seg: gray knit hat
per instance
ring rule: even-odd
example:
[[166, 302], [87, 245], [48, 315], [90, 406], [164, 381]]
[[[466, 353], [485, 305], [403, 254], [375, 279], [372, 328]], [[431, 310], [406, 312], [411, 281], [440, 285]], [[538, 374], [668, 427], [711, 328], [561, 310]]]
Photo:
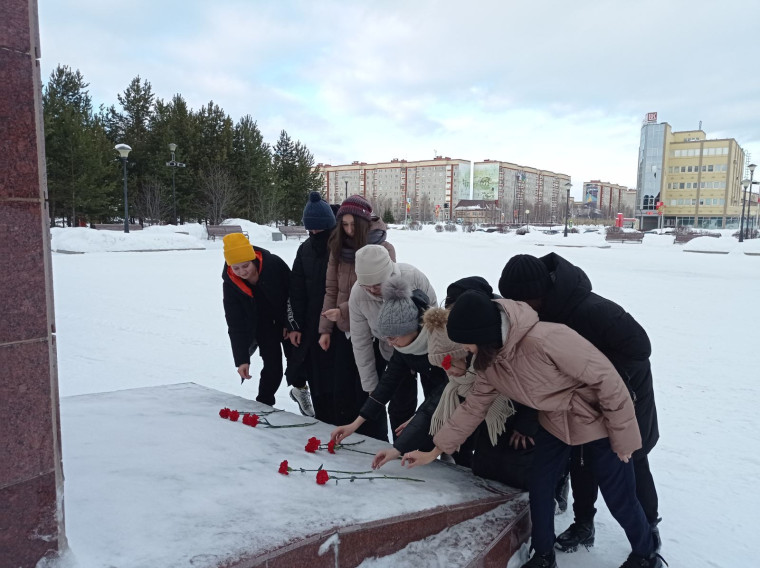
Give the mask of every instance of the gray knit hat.
[[417, 330], [420, 323], [420, 313], [417, 306], [412, 299], [412, 292], [411, 285], [399, 276], [394, 276], [382, 284], [382, 294], [384, 301], [378, 316], [377, 325], [377, 331], [387, 337], [397, 337], [409, 334]]

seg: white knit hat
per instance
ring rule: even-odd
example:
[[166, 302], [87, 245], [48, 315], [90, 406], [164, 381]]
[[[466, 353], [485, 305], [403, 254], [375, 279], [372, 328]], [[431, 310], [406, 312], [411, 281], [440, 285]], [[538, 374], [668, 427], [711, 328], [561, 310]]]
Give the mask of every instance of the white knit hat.
[[370, 286], [381, 284], [387, 280], [393, 272], [394, 266], [387, 249], [380, 245], [366, 245], [356, 252], [355, 259], [355, 271], [357, 276], [357, 280], [360, 285]]

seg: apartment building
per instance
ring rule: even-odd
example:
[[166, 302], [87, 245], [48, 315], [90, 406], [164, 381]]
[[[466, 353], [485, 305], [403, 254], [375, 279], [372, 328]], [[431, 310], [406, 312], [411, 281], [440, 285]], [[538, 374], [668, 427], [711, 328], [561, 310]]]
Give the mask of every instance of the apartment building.
[[340, 203], [347, 195], [360, 194], [370, 201], [376, 214], [381, 217], [389, 210], [398, 223], [406, 218], [423, 222], [444, 221], [451, 218], [451, 212], [460, 199], [470, 199], [470, 161], [438, 156], [431, 160], [409, 161], [402, 159], [393, 159], [388, 162], [377, 163], [355, 162], [349, 165], [317, 164], [323, 174], [323, 194], [329, 203]]
[[622, 213], [627, 219], [633, 217], [636, 207], [636, 190], [608, 182], [597, 180], [593, 180], [583, 183], [583, 198], [576, 215], [606, 219], [613, 219], [618, 213]]
[[734, 138], [708, 139], [701, 127], [697, 130], [673, 132], [668, 123], [657, 123], [657, 113], [649, 113], [642, 127], [641, 133], [637, 182], [636, 215], [640, 220], [640, 227], [644, 230], [658, 227], [658, 204], [662, 204], [659, 213], [663, 215], [662, 226], [667, 227], [685, 226], [709, 229], [728, 228], [738, 228], [741, 210], [742, 188], [741, 182], [745, 164], [745, 153]]
[[487, 159], [474, 164], [472, 200], [496, 200], [500, 211], [501, 222], [514, 223], [530, 222], [535, 223], [557, 223], [563, 221], [566, 201], [566, 184], [572, 182], [569, 175], [511, 163]]

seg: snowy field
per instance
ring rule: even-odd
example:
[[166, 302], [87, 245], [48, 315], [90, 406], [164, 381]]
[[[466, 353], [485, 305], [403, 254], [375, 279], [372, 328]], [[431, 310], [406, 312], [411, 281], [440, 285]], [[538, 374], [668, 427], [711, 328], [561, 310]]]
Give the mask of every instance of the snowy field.
[[[643, 244], [615, 243], [608, 247], [600, 234], [541, 235], [437, 233], [430, 226], [419, 232], [391, 230], [387, 239], [395, 245], [399, 261], [414, 264], [429, 277], [441, 299], [448, 283], [465, 276], [482, 275], [496, 288], [501, 269], [514, 253], [541, 255], [554, 251], [583, 268], [591, 279], [595, 291], [623, 305], [648, 331], [654, 348], [652, 356], [661, 438], [650, 458], [660, 497], [662, 553], [671, 566], [755, 566], [753, 541], [760, 502], [757, 490], [760, 467], [757, 408], [760, 402], [757, 349], [760, 349], [760, 308], [758, 304], [760, 257], [744, 253], [760, 253], [760, 239], [740, 244], [729, 236], [696, 239], [684, 246], [673, 245], [673, 236], [646, 235]], [[189, 382], [246, 398], [255, 397], [255, 384], [240, 385], [230, 352], [222, 307], [222, 241], [207, 241], [200, 226], [150, 228], [127, 235], [87, 229], [53, 229], [53, 249], [86, 254], [53, 254], [64, 460], [67, 489], [66, 507], [68, 539], [76, 557], [78, 537], [89, 529], [75, 520], [87, 518], [93, 504], [74, 499], [68, 490], [78, 482], [67, 470], [67, 429], [73, 428], [74, 395]], [[587, 568], [618, 566], [630, 551], [624, 535], [599, 499], [596, 548], [558, 557], [560, 567]], [[272, 229], [234, 220], [250, 233], [251, 240], [292, 264], [299, 241], [271, 242]], [[277, 406], [296, 413], [284, 383], [277, 396]], [[570, 512], [556, 518], [558, 533], [573, 520]], [[158, 252], [112, 252], [154, 249], [189, 249]], [[338, 516], [348, 504], [335, 503]]]

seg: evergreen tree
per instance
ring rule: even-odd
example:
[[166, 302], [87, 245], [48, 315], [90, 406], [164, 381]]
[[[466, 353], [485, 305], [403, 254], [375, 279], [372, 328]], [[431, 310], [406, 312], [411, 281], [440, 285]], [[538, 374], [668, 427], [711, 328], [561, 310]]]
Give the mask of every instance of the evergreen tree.
[[[202, 190], [200, 172], [207, 172], [218, 171], [220, 167], [225, 173], [225, 181], [231, 181], [235, 183], [234, 175], [230, 172], [229, 167], [233, 154], [233, 122], [215, 102], [211, 101], [194, 116], [195, 125], [192, 157], [193, 163], [193, 171], [198, 173], [194, 178], [194, 192], [188, 205], [191, 209], [189, 213], [197, 218], [206, 218], [206, 197]], [[236, 196], [227, 203], [238, 203]], [[225, 215], [233, 209], [224, 208]]]
[[283, 129], [277, 144], [274, 149], [274, 157], [273, 162], [275, 187], [281, 203], [280, 218], [286, 222], [293, 221], [300, 224], [302, 212], [310, 191], [319, 191], [322, 186], [322, 178], [318, 168], [314, 168], [314, 158], [310, 151], [300, 142], [294, 143]]
[[240, 190], [240, 204], [236, 212], [238, 216], [263, 224], [269, 222], [272, 218], [266, 218], [263, 214], [266, 208], [263, 203], [272, 186], [272, 156], [270, 147], [264, 140], [257, 124], [250, 115], [246, 115], [235, 125], [233, 135], [233, 155], [232, 162], [233, 172], [238, 181]]
[[387, 224], [395, 224], [395, 220], [392, 212], [391, 209], [385, 209], [384, 214], [383, 212], [382, 220]]
[[101, 219], [113, 213], [109, 192], [113, 190], [116, 177], [109, 166], [113, 156], [103, 125], [93, 114], [91, 99], [87, 90], [88, 85], [79, 71], [73, 71], [67, 66], [58, 66], [52, 73], [42, 94], [50, 214], [53, 224], [57, 218], [64, 218], [69, 226], [74, 225], [79, 221]]

